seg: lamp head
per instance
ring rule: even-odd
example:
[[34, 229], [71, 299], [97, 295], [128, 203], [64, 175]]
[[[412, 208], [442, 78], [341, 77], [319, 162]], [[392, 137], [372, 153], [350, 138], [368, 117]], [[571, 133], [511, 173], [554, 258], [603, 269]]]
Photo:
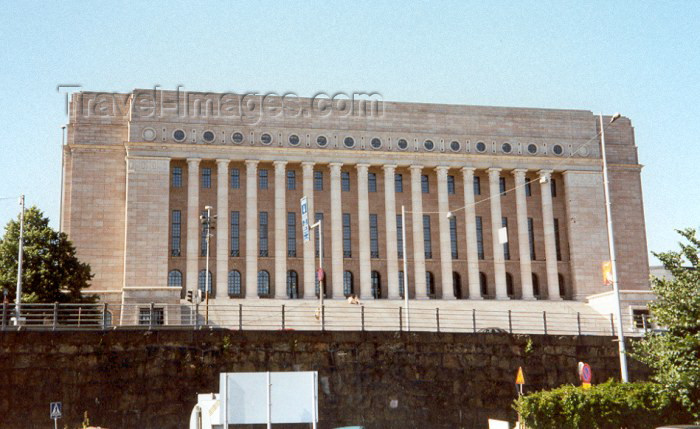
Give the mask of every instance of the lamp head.
[[211, 206], [205, 206], [205, 210], [211, 210], [214, 208]]
[[455, 216], [454, 215], [451, 211], [450, 211], [448, 211], [446, 217], [449, 219]]
[[622, 116], [621, 115], [618, 111], [618, 113], [616, 113], [611, 117], [610, 124], [611, 124]]

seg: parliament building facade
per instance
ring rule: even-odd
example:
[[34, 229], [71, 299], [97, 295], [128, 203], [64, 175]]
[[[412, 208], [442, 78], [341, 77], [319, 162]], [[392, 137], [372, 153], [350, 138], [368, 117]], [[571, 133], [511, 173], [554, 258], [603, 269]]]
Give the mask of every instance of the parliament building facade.
[[[316, 273], [321, 255], [325, 274], [323, 283], [327, 299], [343, 299], [354, 294], [364, 300], [401, 299], [406, 288], [411, 299], [466, 300], [583, 300], [611, 289], [603, 284], [601, 265], [609, 259], [598, 117], [589, 111], [444, 105], [359, 100], [295, 99], [291, 107], [281, 98], [173, 91], [136, 90], [128, 94], [81, 92], [72, 95], [63, 166], [62, 227], [77, 247], [79, 257], [90, 264], [95, 275], [90, 290], [108, 303], [180, 303], [188, 291], [204, 289], [208, 277], [211, 297], [218, 303], [244, 299], [317, 299]], [[620, 289], [630, 291], [648, 291], [648, 268], [640, 170], [631, 122], [623, 116], [605, 129]], [[303, 239], [300, 200], [306, 196], [310, 223], [320, 220], [323, 230], [322, 256], [316, 228], [307, 243]], [[209, 277], [207, 276], [206, 207], [210, 207]]]

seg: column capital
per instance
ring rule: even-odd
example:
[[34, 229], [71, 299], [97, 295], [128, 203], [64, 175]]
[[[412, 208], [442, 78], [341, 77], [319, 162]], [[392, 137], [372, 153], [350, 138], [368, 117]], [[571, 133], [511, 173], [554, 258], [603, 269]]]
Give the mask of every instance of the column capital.
[[538, 173], [540, 178], [546, 180], [544, 181], [549, 181], [550, 177], [551, 179], [552, 170], [539, 170]]
[[339, 162], [330, 162], [329, 165], [332, 174], [335, 173], [339, 173], [343, 165], [343, 163]]
[[222, 164], [226, 164], [230, 163], [231, 160], [229, 159], [216, 159], [216, 161], [217, 165]]
[[433, 169], [439, 174], [437, 175], [446, 176], [448, 171], [449, 167], [445, 166], [438, 166]]
[[245, 163], [247, 167], [257, 167], [257, 166], [259, 162], [258, 160], [245, 160]]
[[462, 167], [461, 170], [465, 175], [468, 174], [473, 175], [475, 172], [476, 168], [468, 166], [464, 166], [466, 167]]
[[423, 168], [423, 166], [421, 165], [412, 165], [409, 167], [411, 171], [421, 172]]
[[278, 166], [282, 166], [282, 167], [287, 165], [288, 161], [280, 160], [275, 160], [277, 161], [273, 161], [273, 165]]
[[301, 163], [303, 170], [307, 171], [308, 170], [312, 170], [315, 165], [315, 162], [309, 161], [305, 161]]
[[201, 162], [201, 158], [187, 158], [187, 161], [188, 165], [193, 165], [191, 164], [197, 165]]
[[523, 168], [517, 168], [519, 169], [515, 169], [512, 171], [513, 177], [514, 175], [516, 179], [520, 179], [520, 178], [524, 179], [526, 174], [528, 170]]
[[367, 170], [370, 166], [370, 164], [364, 163], [358, 163], [360, 164], [356, 164], [355, 166], [358, 171], [365, 170]]
[[503, 170], [500, 168], [490, 168], [486, 171], [488, 171], [490, 179], [491, 178], [496, 177], [500, 177], [500, 172]]
[[397, 168], [397, 165], [393, 164], [386, 164], [382, 166], [382, 168], [384, 171], [391, 170], [393, 171], [394, 170]]

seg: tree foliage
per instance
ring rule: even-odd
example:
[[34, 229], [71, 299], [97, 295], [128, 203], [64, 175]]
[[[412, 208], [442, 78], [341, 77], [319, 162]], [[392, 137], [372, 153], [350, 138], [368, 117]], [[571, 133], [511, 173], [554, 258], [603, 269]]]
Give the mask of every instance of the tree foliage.
[[652, 429], [668, 423], [686, 420], [690, 418], [676, 401], [666, 393], [659, 384], [646, 382], [622, 383], [610, 380], [604, 383], [593, 386], [588, 390], [572, 385], [563, 386], [555, 389], [537, 392], [522, 397], [515, 401], [514, 407], [527, 427], [542, 429]]
[[696, 420], [700, 420], [700, 272], [697, 267], [700, 251], [700, 241], [692, 228], [677, 232], [684, 237], [687, 243], [680, 243], [680, 250], [654, 254], [673, 275], [672, 279], [652, 278], [652, 287], [657, 297], [656, 301], [649, 304], [652, 322], [663, 329], [659, 332], [650, 332], [634, 347], [634, 356], [654, 369], [654, 380], [663, 386], [665, 392], [673, 397], [677, 398]]
[[[92, 276], [90, 266], [77, 260], [75, 248], [64, 233], [57, 232], [49, 226], [49, 221], [37, 207], [31, 207], [25, 211], [24, 224], [24, 240], [22, 286], [22, 301], [46, 303], [61, 302], [86, 302], [93, 301], [94, 297], [82, 295], [82, 290], [88, 286]], [[0, 288], [7, 292], [11, 301], [15, 300], [20, 224], [19, 219], [9, 221], [6, 226], [4, 235], [0, 242]]]

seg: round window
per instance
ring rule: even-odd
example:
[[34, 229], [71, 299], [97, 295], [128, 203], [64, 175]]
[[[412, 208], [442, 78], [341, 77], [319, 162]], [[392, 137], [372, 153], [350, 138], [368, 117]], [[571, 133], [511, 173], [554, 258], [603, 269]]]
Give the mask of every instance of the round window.
[[581, 146], [578, 150], [578, 154], [583, 157], [584, 157], [588, 156], [589, 152], [588, 148], [585, 146]]
[[351, 137], [347, 137], [344, 139], [344, 143], [345, 147], [349, 148], [353, 148], [355, 146], [355, 142], [353, 138]]
[[557, 144], [553, 146], [552, 150], [555, 155], [562, 155], [563, 151], [563, 149], [561, 145]]
[[382, 144], [382, 141], [378, 138], [372, 138], [371, 142], [370, 143], [372, 148], [377, 149], [381, 148]]
[[243, 142], [244, 137], [243, 137], [242, 133], [238, 132], [236, 132], [232, 134], [232, 141], [235, 143], [239, 144]]
[[511, 144], [507, 143], [504, 143], [502, 146], [502, 151], [505, 153], [510, 153], [512, 152], [512, 148]]
[[452, 141], [450, 144], [450, 149], [454, 152], [459, 152], [461, 148], [461, 145], [459, 141]]
[[265, 133], [261, 135], [260, 140], [262, 144], [269, 145], [272, 141], [272, 137], [269, 133]]
[[300, 141], [300, 139], [298, 135], [293, 134], [291, 135], [290, 135], [288, 140], [291, 145], [295, 146], [299, 145]]
[[186, 136], [185, 132], [183, 130], [179, 129], [177, 130], [175, 130], [173, 134], [173, 137], [176, 141], [181, 142], [185, 140]]
[[143, 136], [144, 140], [148, 141], [152, 141], [155, 140], [156, 136], [156, 131], [152, 128], [147, 128], [143, 130]]
[[527, 148], [528, 152], [531, 154], [536, 154], [538, 150], [537, 146], [534, 144], [529, 144]]
[[211, 131], [205, 131], [203, 134], [203, 139], [207, 142], [213, 142], [215, 138], [215, 134]]
[[424, 148], [429, 151], [431, 151], [433, 150], [435, 146], [432, 140], [425, 140], [424, 143]]
[[323, 147], [327, 146], [328, 142], [327, 138], [324, 136], [318, 136], [317, 139], [317, 145], [321, 147]]
[[478, 152], [482, 153], [486, 151], [486, 144], [483, 142], [479, 142], [476, 144], [476, 148], [477, 152]]
[[408, 144], [407, 140], [403, 139], [399, 139], [397, 143], [397, 145], [399, 148], [399, 149], [403, 150], [407, 149], [408, 145]]

